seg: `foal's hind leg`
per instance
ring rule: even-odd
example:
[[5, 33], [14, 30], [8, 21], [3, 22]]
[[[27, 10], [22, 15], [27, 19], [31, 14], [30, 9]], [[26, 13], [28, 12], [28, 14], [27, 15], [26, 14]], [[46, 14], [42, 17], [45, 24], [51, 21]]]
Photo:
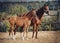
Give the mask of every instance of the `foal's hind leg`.
[[9, 30], [9, 35], [10, 37], [8, 38], [13, 38], [14, 32], [13, 34], [13, 30]]
[[18, 26], [14, 29], [13, 37], [14, 41], [16, 37], [16, 33]]
[[11, 34], [11, 30], [9, 30], [9, 37]]
[[16, 35], [16, 32], [18, 28], [18, 26], [16, 26], [16, 28], [14, 30], [14, 35]]
[[14, 41], [15, 40], [14, 35], [14, 27], [12, 26], [10, 30], [11, 37]]
[[11, 27], [10, 26], [9, 35], [10, 37], [8, 38], [12, 38], [12, 36], [13, 32], [11, 31], [13, 31]]
[[11, 28], [10, 26], [9, 33], [9, 37], [11, 34]]

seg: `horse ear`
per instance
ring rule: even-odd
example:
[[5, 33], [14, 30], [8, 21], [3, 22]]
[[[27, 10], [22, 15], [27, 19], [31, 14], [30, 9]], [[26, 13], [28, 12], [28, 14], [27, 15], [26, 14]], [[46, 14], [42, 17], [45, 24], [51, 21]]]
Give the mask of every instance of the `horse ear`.
[[32, 8], [32, 10], [37, 10], [34, 8]]
[[44, 6], [48, 6], [48, 4], [44, 4]]

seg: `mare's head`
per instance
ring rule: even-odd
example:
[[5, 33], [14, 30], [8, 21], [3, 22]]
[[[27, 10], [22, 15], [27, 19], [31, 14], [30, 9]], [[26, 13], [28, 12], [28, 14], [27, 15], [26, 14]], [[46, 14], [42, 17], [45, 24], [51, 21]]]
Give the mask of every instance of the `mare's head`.
[[45, 3], [43, 7], [44, 13], [45, 13], [49, 15], [49, 6], [46, 4]]
[[49, 6], [46, 4], [44, 4], [44, 6], [37, 10], [36, 13], [39, 19], [41, 19], [41, 18], [43, 15], [45, 13], [49, 15]]

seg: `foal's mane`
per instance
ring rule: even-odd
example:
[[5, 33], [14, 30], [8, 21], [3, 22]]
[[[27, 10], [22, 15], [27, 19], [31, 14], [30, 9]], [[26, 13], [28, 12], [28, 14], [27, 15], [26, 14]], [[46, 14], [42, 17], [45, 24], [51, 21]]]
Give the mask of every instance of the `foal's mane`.
[[[27, 13], [25, 13], [18, 16], [23, 17], [29, 17], [27, 18], [32, 19], [36, 17], [37, 17], [36, 10], [37, 9], [33, 9]], [[34, 12], [35, 12], [35, 13], [34, 14]]]
[[33, 9], [27, 13], [26, 16], [27, 16], [31, 19], [35, 18], [36, 17], [37, 17], [36, 13], [36, 9]]

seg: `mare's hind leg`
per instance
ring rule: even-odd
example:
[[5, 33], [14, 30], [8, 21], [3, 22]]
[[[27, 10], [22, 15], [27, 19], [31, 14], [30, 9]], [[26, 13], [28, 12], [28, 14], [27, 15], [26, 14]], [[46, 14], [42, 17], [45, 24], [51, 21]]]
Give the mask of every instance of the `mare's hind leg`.
[[34, 36], [35, 31], [36, 27], [36, 24], [34, 24], [33, 26], [33, 30], [32, 39]]

